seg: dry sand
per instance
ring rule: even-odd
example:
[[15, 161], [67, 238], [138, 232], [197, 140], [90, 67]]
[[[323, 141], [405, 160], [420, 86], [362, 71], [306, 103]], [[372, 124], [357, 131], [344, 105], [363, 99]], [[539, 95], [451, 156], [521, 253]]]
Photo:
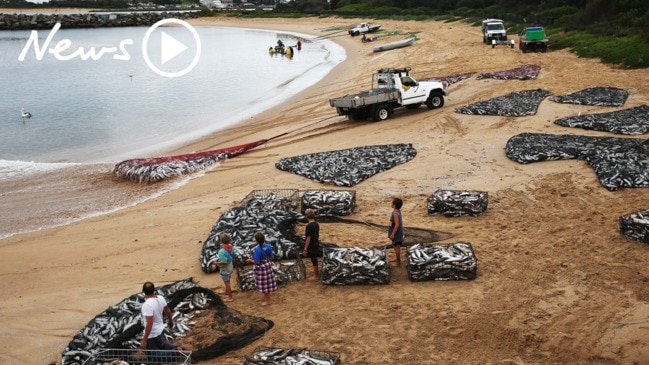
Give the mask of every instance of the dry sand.
[[[649, 73], [645, 70], [621, 70], [562, 51], [523, 54], [516, 49], [483, 46], [478, 28], [461, 23], [380, 21], [384, 29], [421, 32], [414, 46], [382, 53], [372, 53], [371, 46], [341, 33], [331, 38], [346, 48], [349, 58], [315, 86], [270, 111], [172, 153], [201, 151], [244, 143], [290, 131], [289, 135], [233, 159], [177, 190], [131, 208], [57, 228], [14, 236], [0, 241], [0, 291], [4, 297], [0, 306], [0, 364], [40, 364], [56, 362], [73, 335], [97, 314], [139, 290], [146, 279], [163, 284], [190, 277], [209, 289], [222, 287], [221, 277], [202, 273], [198, 260], [202, 244], [216, 220], [254, 189], [320, 189], [329, 187], [273, 167], [281, 157], [377, 144], [412, 143], [419, 153], [415, 159], [354, 186], [359, 204], [351, 218], [380, 224], [387, 222], [392, 197], [403, 197], [404, 225], [432, 229], [453, 234], [445, 243], [471, 242], [478, 260], [478, 278], [471, 281], [410, 283], [404, 267], [393, 270], [390, 285], [330, 287], [311, 282], [290, 283], [273, 294], [274, 305], [261, 308], [258, 292], [236, 292], [230, 307], [274, 321], [275, 327], [256, 342], [205, 364], [238, 364], [258, 346], [300, 347], [339, 352], [344, 364], [649, 364], [649, 325], [648, 246], [624, 237], [619, 230], [619, 217], [649, 207], [648, 190], [632, 188], [612, 193], [600, 185], [593, 170], [583, 161], [561, 161], [522, 165], [508, 160], [503, 149], [508, 138], [523, 132], [594, 135], [607, 134], [553, 125], [556, 118], [582, 113], [610, 111], [606, 108], [564, 105], [545, 100], [535, 116], [514, 118], [455, 114], [455, 107], [521, 90], [544, 88], [558, 95], [594, 86], [614, 86], [631, 91], [625, 108], [649, 103]], [[465, 80], [451, 86], [451, 93], [442, 109], [401, 110], [385, 122], [352, 122], [336, 116], [327, 99], [370, 87], [371, 73], [381, 67], [411, 66], [414, 78], [503, 70], [530, 63], [543, 66], [539, 78], [531, 81]], [[480, 217], [451, 218], [427, 215], [426, 199], [438, 188], [488, 191], [490, 208]], [[193, 24], [274, 29], [324, 35], [353, 24], [357, 19], [242, 20], [223, 18], [194, 20]], [[384, 231], [323, 223], [321, 240], [345, 246], [371, 246], [387, 243]]]

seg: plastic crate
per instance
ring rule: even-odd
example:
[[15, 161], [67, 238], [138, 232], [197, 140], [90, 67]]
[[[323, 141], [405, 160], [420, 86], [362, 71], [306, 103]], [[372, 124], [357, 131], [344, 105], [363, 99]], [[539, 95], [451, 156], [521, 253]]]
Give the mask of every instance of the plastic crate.
[[182, 365], [191, 364], [191, 351], [159, 350], [122, 349], [101, 349], [83, 362], [83, 365], [101, 365], [109, 363], [121, 361], [125, 362], [131, 365]]
[[299, 191], [296, 189], [263, 189], [259, 190], [253, 190], [241, 201], [240, 206], [245, 208], [251, 204], [260, 204], [268, 208], [278, 209], [278, 205], [288, 204], [292, 210], [297, 210], [300, 204]]
[[[260, 363], [254, 360], [260, 360], [259, 354], [266, 352], [281, 350], [283, 352], [291, 350], [296, 354], [305, 356], [311, 354], [321, 360], [329, 361], [334, 365], [341, 365], [340, 353], [331, 351], [315, 350], [302, 348], [300, 349], [288, 349], [276, 347], [258, 346], [251, 355], [246, 357], [244, 365], [255, 365]], [[285, 364], [285, 360], [274, 362], [266, 360], [263, 364]]]

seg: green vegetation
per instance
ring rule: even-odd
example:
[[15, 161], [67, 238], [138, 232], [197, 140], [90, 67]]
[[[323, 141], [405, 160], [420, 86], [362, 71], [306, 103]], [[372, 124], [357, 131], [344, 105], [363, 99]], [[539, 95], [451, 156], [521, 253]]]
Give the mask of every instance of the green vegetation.
[[[295, 0], [288, 3], [280, 3], [276, 0], [251, 0], [259, 9], [250, 11], [236, 10], [221, 11], [203, 10], [202, 16], [211, 16], [224, 13], [229, 16], [248, 17], [273, 17], [294, 18], [308, 16], [336, 16], [348, 18], [363, 18], [426, 21], [434, 20], [448, 22], [461, 20], [473, 25], [478, 25], [482, 19], [492, 17], [505, 20], [510, 34], [515, 34], [527, 26], [543, 26], [549, 39], [549, 49], [569, 49], [582, 57], [600, 58], [604, 62], [630, 68], [649, 68], [649, 0], [625, 0], [621, 1], [601, 0], [373, 0]], [[126, 6], [126, 0], [53, 0], [49, 3], [41, 4], [30, 3], [25, 0], [0, 0], [0, 6], [11, 7], [110, 7]], [[178, 4], [181, 0], [152, 0], [157, 4]], [[190, 2], [198, 4], [199, 0], [182, 0], [183, 5]], [[261, 10], [262, 7], [275, 6], [274, 11]], [[236, 6], [241, 4], [241, 0], [234, 0]]]

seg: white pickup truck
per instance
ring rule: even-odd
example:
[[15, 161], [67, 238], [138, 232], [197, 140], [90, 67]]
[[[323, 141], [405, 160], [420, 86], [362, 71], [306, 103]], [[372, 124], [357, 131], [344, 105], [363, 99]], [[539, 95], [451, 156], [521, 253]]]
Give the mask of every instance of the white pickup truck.
[[329, 100], [331, 106], [336, 108], [338, 115], [345, 115], [354, 120], [362, 120], [371, 117], [376, 121], [387, 120], [393, 113], [395, 108], [403, 106], [410, 109], [419, 108], [424, 102], [430, 110], [444, 106], [444, 99], [449, 93], [445, 84], [440, 81], [417, 81], [409, 75], [410, 67], [403, 68], [391, 68], [378, 70], [373, 76], [372, 89], [361, 93], [334, 98]]
[[360, 23], [355, 26], [355, 27], [348, 30], [348, 33], [352, 36], [356, 36], [362, 34], [375, 32], [379, 30], [381, 26], [377, 24], [367, 23], [369, 22], [363, 22], [365, 23]]

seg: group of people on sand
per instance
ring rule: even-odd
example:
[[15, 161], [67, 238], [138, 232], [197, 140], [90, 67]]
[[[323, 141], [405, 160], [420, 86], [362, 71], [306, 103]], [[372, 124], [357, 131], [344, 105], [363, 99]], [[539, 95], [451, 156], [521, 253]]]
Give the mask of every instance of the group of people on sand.
[[[176, 351], [187, 350], [178, 345], [167, 343], [163, 336], [164, 325], [163, 316], [166, 316], [169, 329], [174, 327], [173, 317], [164, 297], [155, 294], [155, 288], [153, 282], [146, 282], [143, 286], [145, 300], [141, 310], [145, 327], [144, 335], [141, 344], [141, 349], [151, 350]], [[254, 238], [257, 244], [254, 249], [252, 258], [248, 258], [246, 262], [254, 265], [255, 283], [258, 291], [262, 293], [263, 298], [261, 306], [267, 306], [271, 304], [271, 298], [270, 293], [277, 290], [277, 282], [271, 261], [275, 255], [271, 245], [265, 241], [265, 235], [261, 232], [256, 232]], [[309, 258], [313, 267], [313, 275], [309, 280], [319, 280], [318, 259], [318, 254], [320, 247], [320, 227], [315, 218], [317, 213], [312, 209], [306, 209], [305, 214], [308, 221], [305, 230], [305, 243], [302, 255]], [[225, 295], [224, 302], [233, 302], [233, 298], [230, 280], [234, 269], [233, 258], [233, 247], [230, 234], [224, 233], [220, 236], [220, 246], [217, 263], [226, 290], [218, 294]], [[388, 227], [388, 235], [395, 253], [395, 265], [399, 266], [401, 262], [400, 250], [404, 240], [404, 228], [401, 211], [403, 201], [399, 198], [394, 198], [391, 203], [392, 211], [390, 215]]]

